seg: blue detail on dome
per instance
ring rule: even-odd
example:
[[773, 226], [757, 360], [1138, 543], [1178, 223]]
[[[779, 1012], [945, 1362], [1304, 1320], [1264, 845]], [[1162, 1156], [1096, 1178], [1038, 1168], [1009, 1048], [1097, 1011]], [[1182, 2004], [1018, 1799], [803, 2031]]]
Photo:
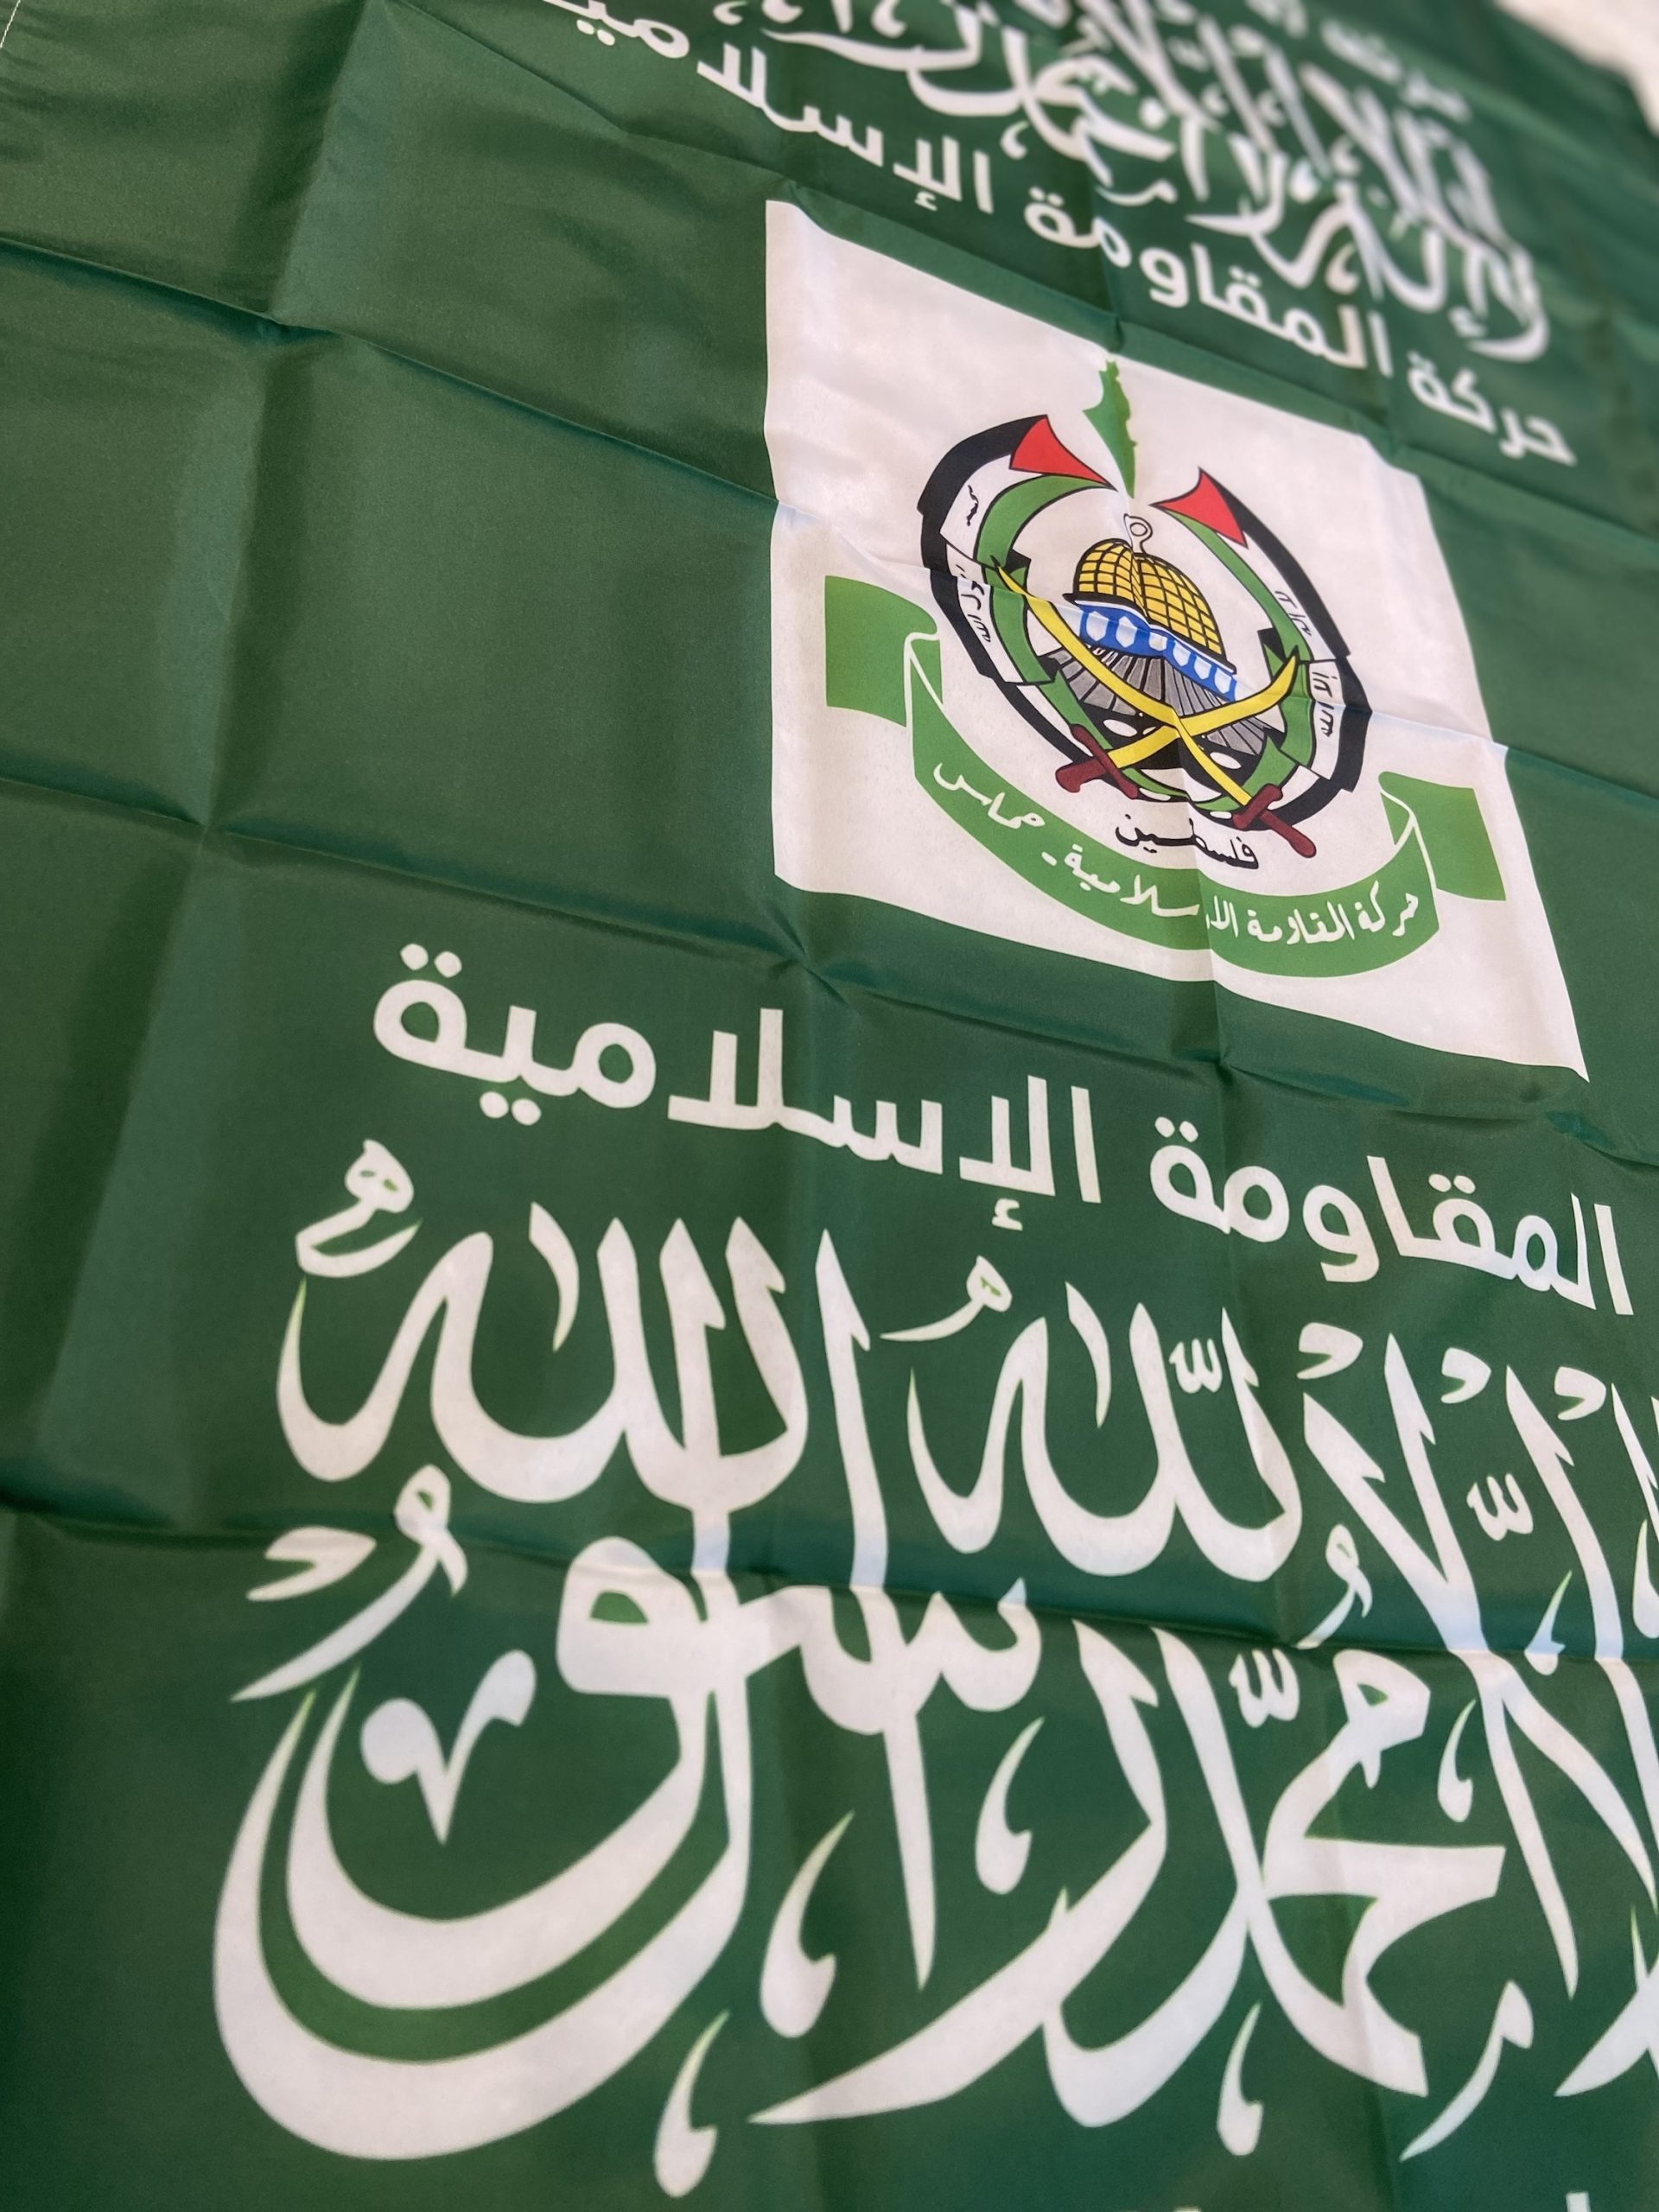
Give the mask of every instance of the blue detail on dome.
[[1088, 645], [1142, 658], [1162, 658], [1219, 699], [1230, 701], [1238, 695], [1236, 670], [1148, 620], [1137, 610], [1117, 602], [1075, 600], [1079, 611], [1079, 632]]

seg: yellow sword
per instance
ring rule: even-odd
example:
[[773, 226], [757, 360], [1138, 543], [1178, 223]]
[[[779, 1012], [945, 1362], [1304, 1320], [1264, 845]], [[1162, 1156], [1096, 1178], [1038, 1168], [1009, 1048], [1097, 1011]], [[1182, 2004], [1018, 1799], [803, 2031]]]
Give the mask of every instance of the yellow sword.
[[1254, 715], [1271, 710], [1287, 696], [1301, 663], [1295, 658], [1287, 660], [1269, 683], [1244, 700], [1185, 718], [1172, 707], [1119, 677], [1066, 623], [1052, 603], [1031, 593], [999, 565], [996, 573], [1001, 582], [1024, 600], [1043, 628], [1075, 657], [1082, 666], [1133, 709], [1154, 719], [1160, 728], [1106, 753], [1115, 766], [1128, 766], [1163, 748], [1173, 735], [1186, 746], [1210, 778], [1241, 807], [1249, 804], [1249, 795], [1214, 761], [1197, 740]]

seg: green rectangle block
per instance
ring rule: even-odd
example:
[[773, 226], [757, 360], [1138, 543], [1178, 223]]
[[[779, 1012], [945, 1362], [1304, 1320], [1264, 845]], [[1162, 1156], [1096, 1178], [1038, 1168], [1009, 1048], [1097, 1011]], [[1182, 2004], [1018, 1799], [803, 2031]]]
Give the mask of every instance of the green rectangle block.
[[1444, 893], [1484, 900], [1502, 900], [1505, 896], [1504, 885], [1475, 792], [1468, 787], [1428, 782], [1395, 773], [1384, 773], [1377, 779], [1391, 816], [1396, 833], [1405, 827], [1398, 809], [1408, 807], [1415, 817], [1436, 888]]
[[854, 580], [829, 576], [824, 585], [825, 696], [828, 706], [874, 714], [902, 726], [906, 721], [905, 649], [906, 640], [918, 633], [936, 634], [931, 620], [911, 601], [885, 589]]

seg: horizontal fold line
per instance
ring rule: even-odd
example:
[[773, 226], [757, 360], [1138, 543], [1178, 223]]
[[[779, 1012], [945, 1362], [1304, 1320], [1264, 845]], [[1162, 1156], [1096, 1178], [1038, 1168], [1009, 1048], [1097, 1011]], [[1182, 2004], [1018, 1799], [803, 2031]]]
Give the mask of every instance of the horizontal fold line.
[[[289, 323], [269, 310], [46, 243], [0, 232], [0, 245], [155, 290], [252, 321], [285, 335], [319, 337], [364, 346], [382, 356], [575, 432], [589, 435], [753, 497], [770, 499], [771, 493], [674, 452], [558, 411], [556, 408], [359, 332], [331, 326]], [[1367, 425], [1393, 454], [1421, 458], [1434, 471], [1525, 503], [1535, 502], [1551, 515], [1647, 548], [1659, 547], [1659, 528], [1652, 531], [1414, 442], [1397, 429], [1390, 416], [1373, 414], [1351, 402], [1332, 397], [1257, 365], [1249, 372], [1299, 402], [1281, 410], [1293, 414], [1335, 410]], [[389, 0], [391, 3], [532, 77], [625, 137], [774, 178], [784, 188], [827, 199], [859, 219], [886, 226], [905, 238], [920, 236], [899, 220], [728, 149], [714, 149], [624, 124], [569, 87], [412, 0]], [[1156, 343], [1173, 345], [1231, 373], [1245, 365], [1184, 334], [1162, 331], [1128, 315], [1122, 308], [1062, 291], [1023, 270], [987, 256], [985, 265], [1066, 305], [1068, 312], [1110, 321], [1125, 332], [1143, 332]], [[1613, 303], [1586, 302], [1611, 323], [1624, 320], [1659, 337], [1659, 322], [1649, 324], [1620, 299]], [[967, 249], [951, 248], [967, 263], [976, 258]], [[1623, 396], [1634, 403], [1633, 385]]]
[[739, 495], [774, 504], [772, 493], [708, 467], [678, 453], [626, 436], [620, 431], [559, 412], [552, 406], [499, 387], [375, 338], [348, 329], [285, 321], [270, 312], [115, 264], [99, 261], [36, 241], [0, 233], [0, 249], [93, 274], [255, 324], [279, 341], [326, 340], [346, 346], [359, 346], [385, 359], [551, 424], [571, 434], [595, 438], [645, 459], [660, 462]]
[[[1354, 1096], [1351, 1084], [1310, 1082], [1230, 1057], [1225, 1048], [1174, 1058], [1139, 1052], [1126, 1044], [1096, 1038], [1083, 1031], [1035, 1029], [1003, 1014], [915, 995], [862, 976], [849, 976], [809, 957], [797, 938], [775, 939], [736, 921], [728, 930], [645, 918], [477, 883], [425, 866], [420, 868], [270, 834], [188, 823], [174, 816], [154, 814], [148, 817], [175, 828], [194, 829], [197, 849], [212, 841], [387, 876], [395, 881], [484, 899], [587, 929], [614, 931], [635, 940], [710, 956], [752, 956], [776, 965], [787, 965], [839, 992], [850, 989], [876, 1001], [1046, 1049], [1079, 1052], [1109, 1063], [1173, 1076], [1192, 1065], [1224, 1069], [1236, 1077], [1313, 1099]], [[1430, 1109], [1433, 1118], [1503, 1126], [1544, 1121], [1548, 1116], [1525, 1105], [1506, 1113], [1486, 1103], [1472, 1112], [1459, 1112], [1454, 1101], [1445, 1100]], [[1621, 1151], [1550, 1122], [1552, 1130], [1609, 1162], [1638, 1170], [1659, 1167], [1659, 1156]], [[149, 811], [60, 787], [0, 778], [33, 794], [144, 815]], [[1426, 1110], [1380, 1090], [1369, 1094], [1364, 1102], [1390, 1112], [1407, 1114]], [[1213, 977], [1207, 982], [1167, 985], [1170, 989], [1203, 988], [1243, 997]], [[801, 899], [835, 895], [795, 893]]]
[[[1073, 1607], [1026, 1599], [1027, 1610], [1039, 1620], [1064, 1624], [1103, 1622], [1124, 1630], [1168, 1629], [1173, 1632], [1209, 1637], [1240, 1644], [1283, 1649], [1306, 1661], [1352, 1648], [1450, 1661], [1486, 1654], [1519, 1664], [1526, 1651], [1489, 1643], [1466, 1653], [1464, 1648], [1400, 1639], [1332, 1637], [1307, 1652], [1262, 1628], [1233, 1627], [1212, 1620]], [[285, 1512], [264, 1529], [181, 1530], [151, 1523], [116, 1522], [0, 1494], [0, 1511], [45, 1522], [73, 1541], [171, 1547], [175, 1549], [264, 1556], [272, 1538], [300, 1524]], [[956, 1606], [995, 1614], [1003, 1599], [941, 1583], [918, 1586], [888, 1581], [875, 1586], [791, 1573], [772, 1566], [742, 1566], [728, 1569], [734, 1582], [829, 1590], [844, 1594], [874, 1586], [891, 1598], [923, 1605], [938, 1594]], [[465, 1533], [452, 1522], [449, 1528], [464, 1550], [567, 1573], [579, 1554]], [[320, 1522], [346, 1529], [392, 1520], [389, 1509], [384, 1512], [321, 1516]], [[1596, 1668], [1602, 1663], [1595, 1653], [1563, 1647], [1558, 1658]], [[1622, 1662], [1634, 1669], [1659, 1668], [1659, 1652], [1649, 1657], [1624, 1652]], [[682, 1585], [691, 1586], [690, 1569], [664, 1567]], [[1246, 1586], [1271, 1592], [1273, 1584]]]

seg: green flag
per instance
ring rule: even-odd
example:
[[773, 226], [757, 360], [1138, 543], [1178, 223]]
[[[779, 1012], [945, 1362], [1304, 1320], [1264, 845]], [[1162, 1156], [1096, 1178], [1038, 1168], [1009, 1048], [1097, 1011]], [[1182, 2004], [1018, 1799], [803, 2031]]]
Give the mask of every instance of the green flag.
[[1659, 159], [1627, 91], [1481, 0], [658, 0], [638, 19], [607, 0], [17, 0], [0, 33], [1, 639], [0, 2203], [18, 2212], [656, 2205], [1122, 2212], [1614, 2212], [1644, 2202], [1659, 2063], [1659, 909], [1650, 660], [1659, 559]]

